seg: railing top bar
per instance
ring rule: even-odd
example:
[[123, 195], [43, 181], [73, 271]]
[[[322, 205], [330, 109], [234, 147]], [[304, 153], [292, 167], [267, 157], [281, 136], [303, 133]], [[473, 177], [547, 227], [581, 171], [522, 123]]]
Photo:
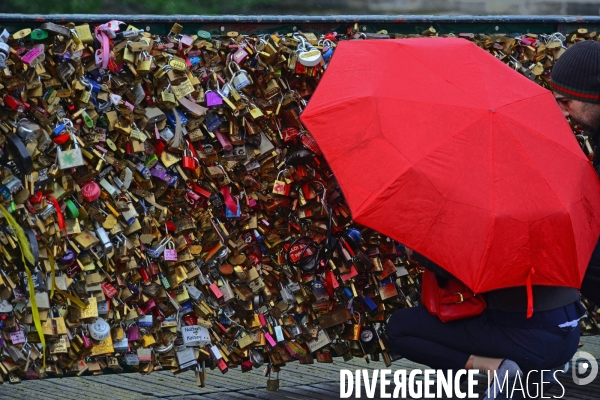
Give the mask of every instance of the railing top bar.
[[38, 22], [81, 22], [98, 23], [116, 19], [122, 19], [132, 23], [197, 23], [216, 24], [220, 23], [235, 24], [260, 24], [289, 23], [304, 24], [327, 23], [422, 23], [483, 23], [538, 23], [542, 24], [561, 23], [600, 23], [600, 16], [570, 16], [554, 15], [534, 16], [500, 15], [473, 16], [467, 15], [334, 15], [330, 16], [308, 15], [222, 15], [218, 16], [204, 15], [142, 15], [134, 14], [130, 15], [100, 14], [0, 14], [0, 22], [11, 22], [15, 23]]

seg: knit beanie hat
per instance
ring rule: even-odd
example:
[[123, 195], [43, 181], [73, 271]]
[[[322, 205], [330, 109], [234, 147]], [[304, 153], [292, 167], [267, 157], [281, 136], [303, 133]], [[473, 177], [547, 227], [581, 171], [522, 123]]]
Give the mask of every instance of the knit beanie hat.
[[550, 83], [552, 90], [564, 96], [585, 102], [600, 103], [600, 42], [592, 40], [586, 40], [577, 43], [569, 47], [556, 62], [553, 66]]

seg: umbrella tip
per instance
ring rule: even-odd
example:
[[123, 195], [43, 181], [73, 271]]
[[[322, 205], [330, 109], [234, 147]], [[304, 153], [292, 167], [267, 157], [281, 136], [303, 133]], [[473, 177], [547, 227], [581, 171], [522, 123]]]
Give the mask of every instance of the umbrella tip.
[[494, 109], [490, 109], [491, 114], [492, 113], [495, 113], [495, 110]]

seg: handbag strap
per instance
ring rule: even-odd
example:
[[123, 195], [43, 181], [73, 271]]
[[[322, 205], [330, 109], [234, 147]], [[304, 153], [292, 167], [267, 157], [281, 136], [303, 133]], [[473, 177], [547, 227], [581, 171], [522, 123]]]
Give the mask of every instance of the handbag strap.
[[454, 304], [460, 304], [476, 296], [475, 294], [469, 291], [467, 292], [457, 292], [449, 296], [445, 296], [440, 298], [440, 303], [445, 305]]

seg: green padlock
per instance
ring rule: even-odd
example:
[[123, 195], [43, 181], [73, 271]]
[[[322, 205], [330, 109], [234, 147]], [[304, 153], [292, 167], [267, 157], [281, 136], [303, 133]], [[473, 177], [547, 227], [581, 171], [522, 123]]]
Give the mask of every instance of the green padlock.
[[82, 111], [82, 116], [87, 127], [89, 128], [93, 128], [94, 124], [94, 122], [93, 120], [85, 110]]
[[200, 29], [197, 33], [199, 39], [209, 40], [211, 38], [211, 34], [207, 31], [201, 30]]
[[79, 214], [79, 212], [78, 208], [75, 204], [71, 199], [69, 199], [65, 201], [65, 207], [66, 205], [65, 212], [66, 214], [69, 218], [74, 219], [78, 218]]
[[153, 154], [149, 156], [145, 162], [145, 166], [150, 169], [151, 168], [155, 166], [158, 161], [158, 156], [155, 154]]
[[43, 40], [47, 38], [48, 36], [48, 32], [44, 30], [40, 29], [36, 29], [31, 32], [31, 38], [34, 40]]

